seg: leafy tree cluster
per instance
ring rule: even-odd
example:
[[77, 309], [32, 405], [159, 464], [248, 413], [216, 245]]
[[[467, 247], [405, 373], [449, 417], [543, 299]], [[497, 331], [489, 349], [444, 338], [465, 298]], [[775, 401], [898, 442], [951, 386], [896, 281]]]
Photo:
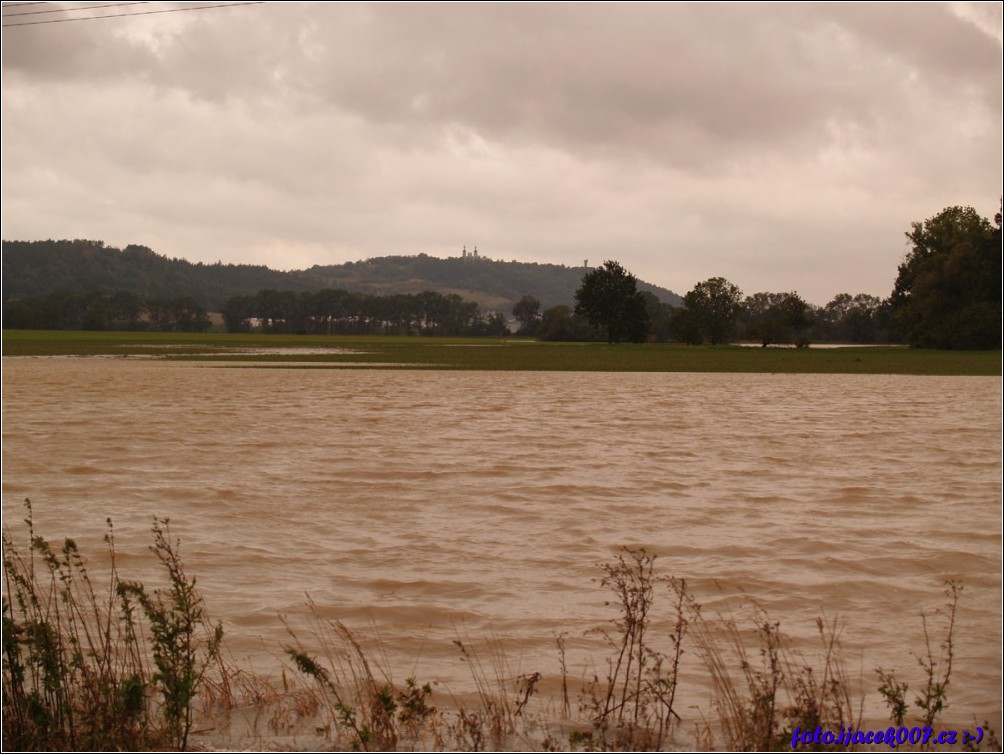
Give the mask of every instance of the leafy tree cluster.
[[645, 342], [648, 333], [649, 319], [645, 299], [637, 289], [637, 280], [616, 261], [606, 261], [603, 266], [587, 273], [575, 295], [576, 300], [575, 313], [583, 318], [591, 325], [606, 334], [608, 343], [617, 343], [623, 340], [634, 342]]
[[972, 207], [948, 207], [923, 223], [915, 222], [906, 236], [912, 247], [900, 267], [890, 301], [894, 318], [906, 342], [917, 347], [952, 349], [991, 349], [1000, 347], [1002, 315], [1001, 302], [1002, 257], [1001, 212], [997, 213], [993, 224], [978, 214]]
[[204, 332], [210, 328], [211, 322], [207, 311], [191, 296], [144, 301], [130, 293], [121, 291], [116, 293], [52, 293], [5, 300], [3, 304], [3, 327], [14, 329], [163, 331], [170, 332]]
[[738, 317], [742, 307], [742, 290], [722, 277], [715, 277], [699, 283], [684, 296], [684, 307], [674, 312], [672, 326], [679, 340], [691, 344], [699, 344], [705, 342], [716, 345], [728, 342], [733, 337]]
[[813, 325], [811, 329], [814, 342], [874, 344], [879, 343], [900, 343], [901, 339], [893, 321], [890, 302], [869, 294], [860, 293], [853, 296], [847, 292], [836, 295], [826, 306], [814, 308], [812, 313]]
[[744, 332], [744, 338], [758, 342], [764, 347], [774, 344], [793, 344], [800, 347], [808, 346], [810, 339], [810, 329], [813, 324], [813, 319], [810, 314], [811, 308], [797, 293], [758, 293], [747, 297], [743, 303], [739, 316], [740, 326]]
[[819, 307], [806, 302], [797, 292], [760, 292], [744, 297], [740, 289], [722, 278], [713, 278], [696, 285], [686, 298], [691, 306], [672, 310], [669, 338], [691, 344], [719, 344], [737, 341], [758, 343], [762, 346], [781, 345], [807, 346], [811, 343], [856, 343], [860, 344], [899, 343], [900, 339], [894, 324], [890, 302], [868, 294], [839, 294], [825, 306]]
[[822, 308], [809, 305], [796, 293], [757, 293], [743, 299], [740, 289], [720, 276], [698, 283], [684, 298], [684, 306], [671, 311], [670, 338], [689, 343], [721, 344], [740, 338], [764, 345], [781, 344], [807, 345], [811, 342], [881, 343], [905, 342], [916, 347], [952, 349], [993, 349], [1001, 346], [1002, 217], [1000, 211], [992, 224], [970, 207], [950, 207], [923, 223], [914, 223], [906, 236], [912, 248], [900, 266], [893, 293], [885, 300], [866, 294], [840, 294]]
[[536, 297], [527, 294], [521, 297], [519, 301], [515, 304], [512, 310], [512, 314], [520, 324], [520, 328], [517, 334], [528, 335], [532, 335], [536, 333], [539, 324], [542, 317], [540, 313], [541, 302]]
[[[698, 283], [685, 297], [684, 306], [674, 307], [645, 292], [641, 293], [648, 317], [644, 340], [657, 342], [676, 341], [691, 344], [723, 344], [739, 340], [763, 345], [794, 345], [803, 347], [815, 342], [872, 344], [901, 342], [893, 318], [890, 301], [866, 294], [839, 294], [825, 306], [818, 307], [808, 303], [796, 292], [760, 292], [745, 297], [739, 288], [724, 278], [716, 277]], [[548, 340], [593, 341], [606, 339], [607, 330], [591, 322], [582, 313], [565, 306], [557, 306], [539, 313], [539, 302], [525, 296], [512, 312], [521, 322], [520, 333]]]
[[636, 279], [617, 262], [608, 261], [585, 276], [576, 294], [576, 305], [574, 309], [564, 305], [555, 306], [539, 314], [539, 302], [525, 296], [512, 311], [521, 322], [520, 334], [534, 335], [543, 340], [556, 341], [606, 341], [612, 343], [624, 340], [639, 342], [668, 340], [671, 336], [670, 320], [673, 308], [648, 290], [639, 290]]
[[566, 305], [557, 305], [544, 311], [540, 321], [534, 333], [539, 339], [547, 341], [584, 342], [600, 340], [601, 336], [598, 330], [587, 322], [585, 318], [575, 313], [573, 309]]
[[340, 290], [327, 289], [312, 293], [269, 290], [258, 291], [255, 295], [232, 297], [225, 306], [222, 313], [229, 332], [246, 332], [256, 328], [268, 333], [316, 334], [461, 335], [505, 335], [509, 332], [505, 316], [498, 313], [482, 314], [476, 302], [466, 301], [456, 294], [444, 294], [428, 291], [416, 294], [370, 295]]

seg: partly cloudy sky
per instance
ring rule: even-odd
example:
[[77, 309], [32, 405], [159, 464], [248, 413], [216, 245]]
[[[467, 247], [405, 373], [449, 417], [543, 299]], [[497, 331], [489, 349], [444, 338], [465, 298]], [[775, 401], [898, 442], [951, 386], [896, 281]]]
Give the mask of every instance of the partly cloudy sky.
[[[990, 219], [1000, 207], [1002, 159], [1002, 19], [1000, 3], [380, 4], [290, 2], [189, 11], [212, 3], [131, 3], [116, 9], [82, 10], [97, 3], [4, 3], [2, 45], [2, 232], [5, 239], [92, 238], [120, 247], [133, 242], [190, 261], [253, 263], [291, 269], [396, 254], [458, 255], [463, 245], [491, 258], [579, 265], [613, 259], [644, 280], [684, 293], [700, 280], [723, 275], [748, 293], [793, 290], [820, 305], [842, 292], [888, 295], [905, 252], [905, 231], [949, 205], [970, 205]], [[25, 25], [109, 13], [145, 15]]]

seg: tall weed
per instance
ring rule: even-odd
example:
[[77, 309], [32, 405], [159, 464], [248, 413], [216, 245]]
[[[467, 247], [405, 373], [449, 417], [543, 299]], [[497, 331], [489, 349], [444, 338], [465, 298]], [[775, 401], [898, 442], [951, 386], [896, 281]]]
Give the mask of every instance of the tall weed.
[[187, 578], [179, 553], [179, 542], [171, 539], [168, 519], [159, 519], [153, 524], [154, 544], [150, 547], [167, 572], [169, 587], [166, 591], [158, 589], [151, 594], [141, 583], [120, 581], [117, 585], [117, 594], [131, 617], [133, 598], [139, 602], [147, 619], [154, 663], [157, 669], [150, 678], [160, 691], [163, 703], [162, 711], [173, 746], [185, 750], [193, 722], [193, 703], [199, 686], [209, 666], [218, 660], [223, 634], [222, 622], [212, 626], [207, 621], [203, 600], [196, 588], [196, 580]]
[[17, 544], [6, 526], [3, 531], [3, 742], [5, 750], [120, 750], [152, 748], [168, 744], [184, 750], [192, 720], [192, 703], [209, 659], [215, 657], [223, 631], [218, 625], [207, 640], [199, 635], [205, 624], [202, 603], [193, 581], [186, 580], [176, 541], [171, 543], [165, 521], [154, 523], [154, 551], [167, 571], [169, 587], [165, 597], [158, 589], [151, 598], [141, 584], [121, 580], [117, 565], [113, 524], [108, 520], [105, 537], [108, 559], [108, 573], [98, 582], [93, 580], [86, 561], [72, 538], [56, 546], [35, 533], [30, 500], [25, 500], [27, 544]]
[[[947, 601], [944, 607], [936, 611], [945, 621], [945, 638], [940, 642], [937, 659], [933, 650], [926, 612], [920, 612], [925, 644], [923, 654], [913, 654], [923, 671], [923, 681], [915, 696], [914, 705], [919, 713], [917, 719], [924, 727], [931, 727], [942, 711], [948, 706], [947, 693], [953, 666], [956, 621], [958, 601], [963, 587], [959, 581], [951, 580], [945, 582], [945, 594]], [[909, 685], [898, 681], [894, 672], [879, 667], [875, 670], [880, 682], [878, 690], [890, 712], [890, 718], [897, 726], [902, 725], [907, 715], [909, 706], [906, 700]]]
[[428, 683], [420, 687], [413, 678], [407, 679], [404, 688], [395, 688], [387, 672], [377, 673], [372, 662], [353, 633], [340, 620], [322, 620], [316, 605], [308, 598], [313, 624], [311, 635], [315, 649], [311, 650], [287, 623], [287, 630], [294, 643], [284, 650], [299, 672], [314, 682], [329, 713], [330, 723], [340, 740], [347, 734], [348, 742], [354, 750], [386, 750], [395, 748], [404, 734], [417, 740], [425, 724], [436, 716], [436, 709], [431, 703], [432, 688]]
[[856, 713], [849, 679], [840, 648], [841, 627], [836, 619], [829, 623], [818, 617], [816, 623], [821, 652], [813, 662], [791, 647], [790, 639], [780, 631], [780, 623], [771, 619], [762, 609], [756, 608], [749, 625], [742, 625], [733, 617], [706, 620], [702, 617], [698, 620], [695, 635], [698, 651], [708, 670], [714, 692], [713, 705], [719, 714], [720, 731], [726, 748], [738, 751], [778, 750], [791, 747], [792, 734], [797, 729], [814, 731], [817, 727], [835, 731], [861, 723], [860, 706]]
[[[573, 744], [604, 748], [661, 749], [666, 743], [674, 725], [680, 718], [674, 707], [677, 692], [684, 637], [690, 624], [689, 614], [699, 608], [689, 594], [684, 580], [656, 576], [654, 570], [655, 557], [642, 549], [624, 548], [612, 562], [599, 565], [604, 573], [598, 583], [613, 592], [619, 616], [611, 621], [615, 630], [601, 632], [614, 652], [607, 660], [607, 675], [602, 681], [596, 676], [585, 687], [580, 708], [590, 716], [593, 730], [587, 734], [573, 734]], [[673, 597], [674, 620], [669, 638], [671, 647], [666, 651], [657, 648], [651, 637], [652, 612], [658, 586], [665, 584]]]

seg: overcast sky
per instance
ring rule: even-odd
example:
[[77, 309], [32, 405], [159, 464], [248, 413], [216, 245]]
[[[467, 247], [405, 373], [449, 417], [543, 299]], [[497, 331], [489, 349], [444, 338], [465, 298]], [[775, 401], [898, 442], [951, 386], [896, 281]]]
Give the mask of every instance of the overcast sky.
[[[92, 238], [120, 248], [132, 242], [191, 261], [254, 263], [287, 270], [394, 254], [458, 255], [464, 245], [492, 258], [580, 265], [614, 259], [643, 279], [685, 294], [698, 281], [722, 275], [747, 292], [794, 290], [818, 305], [843, 292], [888, 296], [907, 248], [903, 232], [949, 205], [970, 205], [990, 219], [1000, 207], [1002, 156], [1002, 5], [995, 3], [684, 4], [416, 4], [277, 3], [20, 26], [9, 24], [97, 15], [111, 10], [12, 16], [76, 4], [5, 4], [2, 55], [2, 232], [5, 239]], [[129, 13], [201, 5], [145, 2], [114, 10]]]

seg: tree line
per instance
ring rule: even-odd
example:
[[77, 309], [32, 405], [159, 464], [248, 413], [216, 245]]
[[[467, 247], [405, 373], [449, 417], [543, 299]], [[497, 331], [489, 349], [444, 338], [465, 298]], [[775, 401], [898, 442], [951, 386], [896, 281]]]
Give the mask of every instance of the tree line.
[[871, 295], [841, 293], [823, 307], [806, 303], [796, 292], [780, 293], [761, 292], [744, 297], [740, 289], [723, 278], [713, 278], [697, 284], [680, 307], [673, 307], [644, 292], [637, 297], [632, 316], [619, 318], [613, 329], [605, 327], [602, 312], [590, 322], [587, 307], [555, 306], [542, 311], [537, 300], [526, 295], [512, 310], [521, 334], [553, 341], [642, 341], [716, 345], [739, 341], [756, 343], [763, 346], [778, 345], [806, 346], [812, 343], [895, 344], [902, 342], [888, 302]]
[[[433, 292], [381, 296], [326, 289], [314, 293], [265, 289], [254, 294], [230, 297], [222, 309], [223, 324], [229, 332], [263, 332], [268, 334], [435, 335], [461, 336], [504, 335], [509, 333], [505, 315], [480, 311], [476, 302], [467, 301], [458, 295]], [[3, 306], [3, 327], [17, 329], [160, 331], [169, 332], [205, 332], [214, 325], [210, 313], [191, 296], [145, 301], [128, 292], [106, 293], [53, 293], [7, 300]]]
[[504, 335], [509, 333], [505, 315], [497, 312], [482, 312], [476, 302], [466, 300], [457, 294], [446, 294], [430, 291], [412, 294], [373, 295], [341, 290], [326, 289], [312, 294], [287, 291], [263, 290], [254, 295], [232, 297], [223, 308], [223, 316], [228, 332], [247, 332], [253, 329], [268, 333], [313, 334], [324, 335], [346, 334], [357, 335], [432, 335], [455, 336]]
[[[740, 300], [738, 288], [720, 278], [698, 284], [685, 300], [685, 307], [672, 307], [646, 291], [638, 292], [631, 309], [609, 312], [614, 329], [604, 327], [601, 319], [589, 320], [585, 309], [560, 305], [541, 311], [539, 300], [526, 294], [512, 309], [520, 334], [555, 341], [678, 341], [688, 343], [723, 343], [738, 339], [758, 342], [763, 345], [818, 342], [900, 343], [889, 303], [867, 294], [840, 294], [824, 307], [807, 305], [797, 294], [758, 293]], [[231, 297], [221, 311], [226, 331], [324, 335], [353, 334], [502, 336], [510, 333], [506, 315], [498, 312], [484, 313], [475, 304], [456, 295], [431, 292], [380, 296], [328, 289], [313, 293], [265, 289], [253, 295]], [[3, 303], [3, 327], [15, 329], [204, 332], [215, 326], [210, 314], [193, 296], [144, 300], [126, 291], [111, 293], [54, 293], [11, 299]]]
[[744, 297], [739, 287], [719, 276], [698, 283], [685, 295], [682, 307], [673, 308], [637, 291], [635, 277], [613, 260], [586, 274], [576, 293], [576, 307], [554, 307], [541, 313], [538, 300], [525, 295], [512, 310], [524, 333], [548, 340], [599, 340], [618, 341], [674, 340], [686, 343], [718, 345], [740, 339], [765, 346], [787, 344], [803, 347], [813, 342], [880, 343], [906, 343], [912, 346], [945, 349], [993, 349], [1001, 347], [1002, 214], [998, 212], [992, 224], [969, 207], [949, 207], [923, 223], [915, 222], [906, 236], [911, 247], [899, 269], [892, 294], [885, 300], [866, 294], [840, 294], [823, 307], [810, 306], [796, 292], [778, 293], [763, 292]]
[[[813, 342], [900, 343], [929, 348], [992, 349], [1001, 346], [1001, 212], [990, 222], [968, 207], [950, 207], [926, 221], [913, 223], [906, 236], [911, 247], [899, 269], [892, 293], [886, 300], [867, 294], [840, 293], [822, 308], [806, 303], [797, 292], [760, 292], [745, 297], [739, 287], [719, 276], [697, 283], [676, 307], [639, 288], [637, 279], [614, 260], [585, 273], [575, 294], [575, 306], [557, 305], [542, 311], [540, 299], [527, 293], [510, 310], [522, 335], [557, 341], [668, 341], [715, 345], [741, 340], [761, 344], [806, 346]], [[506, 314], [482, 311], [476, 302], [432, 291], [412, 294], [377, 295], [329, 288], [315, 292], [265, 288], [252, 295], [233, 295], [221, 309], [227, 331], [302, 334], [501, 336], [510, 332]], [[113, 293], [50, 293], [9, 298], [3, 304], [3, 327], [25, 329], [139, 330], [202, 332], [213, 326], [210, 315], [195, 296], [141, 298], [126, 290]], [[127, 256], [156, 258], [147, 248], [129, 247]], [[105, 252], [101, 247], [86, 248], [91, 255]]]
[[14, 329], [150, 331], [179, 332], [204, 332], [210, 329], [212, 322], [208, 311], [192, 296], [144, 300], [126, 290], [113, 293], [98, 292], [82, 293], [49, 293], [4, 300], [3, 305], [3, 327]]

